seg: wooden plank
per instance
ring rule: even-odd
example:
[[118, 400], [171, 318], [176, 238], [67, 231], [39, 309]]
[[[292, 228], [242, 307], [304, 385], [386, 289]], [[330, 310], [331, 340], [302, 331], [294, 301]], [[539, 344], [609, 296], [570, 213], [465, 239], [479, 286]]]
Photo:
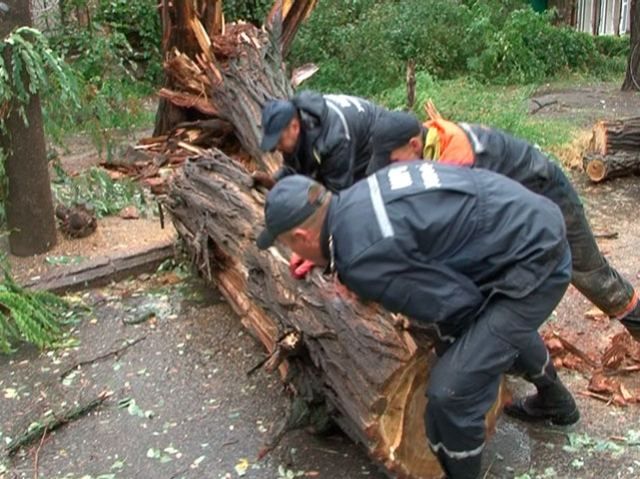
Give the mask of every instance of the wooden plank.
[[35, 290], [43, 290], [58, 293], [63, 293], [75, 291], [90, 287], [96, 287], [134, 275], [154, 271], [164, 261], [174, 256], [174, 240], [166, 240], [160, 243], [134, 251], [122, 253], [111, 256], [103, 256], [75, 265], [56, 269], [38, 277], [27, 280], [21, 286]]

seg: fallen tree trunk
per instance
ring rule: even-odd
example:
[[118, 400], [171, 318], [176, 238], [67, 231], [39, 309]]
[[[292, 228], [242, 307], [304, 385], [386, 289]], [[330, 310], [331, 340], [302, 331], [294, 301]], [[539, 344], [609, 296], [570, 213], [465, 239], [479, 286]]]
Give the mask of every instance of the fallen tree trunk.
[[596, 153], [586, 153], [583, 159], [583, 167], [592, 182], [600, 182], [608, 179], [636, 174], [640, 173], [640, 151], [634, 152], [621, 151], [610, 155], [603, 155]]
[[[372, 457], [398, 477], [413, 478], [438, 478], [441, 474], [438, 463], [427, 447], [423, 418], [426, 402], [425, 393], [429, 372], [435, 361], [427, 343], [419, 347], [407, 331], [396, 328], [390, 316], [374, 305], [362, 304], [316, 272], [308, 283], [292, 280], [284, 255], [274, 248], [262, 253], [255, 245], [255, 238], [263, 222], [263, 196], [252, 188], [248, 170], [219, 151], [213, 151], [198, 159], [189, 160], [173, 182], [167, 205], [177, 229], [198, 268], [208, 281], [218, 286], [248, 329], [278, 358], [270, 363], [271, 371], [279, 366], [291, 388], [309, 404], [328, 415], [354, 440], [364, 445]], [[488, 414], [488, 427], [492, 428], [501, 402]], [[286, 347], [282, 338], [297, 344]]]
[[593, 134], [589, 150], [590, 152], [597, 153], [601, 155], [613, 155], [619, 152], [627, 151], [640, 153], [640, 117], [634, 117], [632, 118], [601, 121], [596, 124], [593, 129]]
[[[261, 109], [267, 99], [289, 97], [292, 88], [281, 58], [282, 47], [290, 42], [300, 20], [306, 16], [315, 2], [311, 0], [277, 1], [269, 18], [270, 29], [260, 29], [248, 24], [228, 24], [221, 34], [203, 34], [203, 25], [194, 11], [186, 21], [201, 50], [194, 55], [184, 55], [176, 48], [164, 63], [178, 95], [166, 91], [163, 97], [177, 105], [199, 97], [199, 111], [212, 111], [232, 127], [237, 147], [200, 153], [186, 162], [171, 184], [166, 204], [178, 232], [198, 269], [206, 279], [220, 289], [241, 319], [243, 324], [267, 348], [268, 356], [255, 362], [270, 371], [279, 370], [289, 388], [304, 406], [306, 422], [319, 429], [332, 420], [355, 441], [363, 444], [371, 456], [396, 477], [419, 479], [438, 479], [442, 473], [436, 459], [427, 448], [423, 417], [426, 404], [425, 391], [429, 373], [435, 361], [428, 342], [418, 346], [408, 331], [396, 327], [390, 315], [373, 305], [362, 304], [345, 290], [316, 272], [307, 283], [291, 279], [286, 257], [274, 247], [263, 253], [255, 247], [255, 237], [263, 222], [264, 196], [253, 188], [250, 172], [259, 169], [273, 172], [281, 163], [278, 155], [262, 154], [259, 148]], [[488, 429], [493, 426], [503, 398], [502, 394], [488, 417]], [[202, 99], [210, 101], [210, 107], [203, 106]], [[173, 0], [174, 7], [186, 0]]]

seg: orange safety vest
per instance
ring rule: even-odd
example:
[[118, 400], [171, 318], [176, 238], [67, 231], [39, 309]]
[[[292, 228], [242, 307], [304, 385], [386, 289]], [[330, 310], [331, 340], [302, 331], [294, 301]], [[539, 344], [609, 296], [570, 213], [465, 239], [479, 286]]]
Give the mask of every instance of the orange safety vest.
[[473, 166], [475, 157], [473, 148], [466, 134], [462, 128], [455, 123], [440, 118], [436, 118], [425, 122], [423, 125], [427, 130], [427, 135], [425, 139], [423, 153], [423, 158], [447, 164], [466, 166]]

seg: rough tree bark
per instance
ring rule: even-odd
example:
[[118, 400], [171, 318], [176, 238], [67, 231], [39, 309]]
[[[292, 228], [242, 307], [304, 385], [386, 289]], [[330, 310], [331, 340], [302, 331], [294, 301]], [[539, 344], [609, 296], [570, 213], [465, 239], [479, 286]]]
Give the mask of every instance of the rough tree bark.
[[[56, 228], [50, 182], [46, 158], [46, 150], [39, 95], [33, 95], [25, 109], [28, 125], [23, 121], [14, 105], [5, 119], [5, 130], [0, 131], [0, 146], [6, 154], [5, 168], [8, 181], [8, 192], [5, 205], [8, 225], [10, 232], [9, 240], [11, 252], [19, 256], [27, 256], [46, 252], [56, 244]], [[0, 19], [0, 40], [17, 27], [31, 25], [30, 2], [22, 0], [3, 0], [10, 9], [4, 19]], [[4, 63], [9, 64], [6, 57]]]
[[630, 26], [631, 30], [630, 41], [630, 50], [627, 69], [624, 82], [621, 88], [624, 91], [640, 91], [640, 5], [638, 0], [631, 0], [630, 7]]
[[604, 155], [613, 154], [622, 151], [640, 152], [640, 117], [633, 117], [631, 118], [599, 121], [594, 127], [592, 139], [589, 148], [591, 151]]
[[[365, 446], [369, 454], [397, 477], [429, 479], [441, 477], [439, 465], [427, 447], [423, 422], [426, 382], [434, 360], [427, 342], [418, 347], [414, 338], [377, 307], [360, 303], [343, 289], [316, 272], [308, 283], [293, 281], [288, 270], [287, 252], [271, 248], [267, 253], [256, 250], [255, 237], [262, 224], [264, 196], [253, 188], [250, 173], [256, 168], [274, 172], [280, 161], [275, 155], [262, 155], [259, 149], [261, 107], [267, 99], [288, 96], [292, 90], [281, 58], [280, 42], [287, 37], [286, 28], [296, 29], [292, 22], [272, 12], [269, 30], [261, 30], [249, 24], [227, 24], [223, 36], [204, 33], [197, 18], [189, 20], [201, 51], [193, 58], [174, 51], [166, 63], [170, 75], [180, 79], [181, 94], [189, 95], [202, 88], [216, 116], [230, 124], [242, 149], [231, 158], [217, 149], [190, 159], [172, 183], [167, 202], [174, 224], [193, 260], [205, 278], [221, 290], [247, 327], [265, 346], [269, 354], [265, 367], [269, 370], [279, 369], [286, 384], [304, 406], [305, 417], [318, 428], [331, 417], [351, 438]], [[504, 398], [503, 394], [487, 417], [490, 430]], [[300, 18], [304, 9], [294, 0], [288, 10]]]

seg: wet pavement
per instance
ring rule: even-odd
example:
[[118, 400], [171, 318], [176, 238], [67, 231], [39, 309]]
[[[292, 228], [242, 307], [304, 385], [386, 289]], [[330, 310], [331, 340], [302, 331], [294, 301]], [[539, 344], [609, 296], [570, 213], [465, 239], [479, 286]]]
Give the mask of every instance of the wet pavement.
[[[24, 346], [13, 356], [0, 356], [0, 443], [4, 446], [51, 411], [58, 414], [76, 403], [83, 404], [107, 390], [111, 395], [102, 406], [22, 449], [12, 459], [0, 454], [0, 478], [80, 479], [277, 478], [306, 477], [341, 479], [386, 477], [355, 444], [340, 434], [321, 438], [304, 431], [291, 432], [262, 461], [257, 459], [272, 430], [283, 421], [289, 399], [277, 376], [259, 370], [250, 376], [246, 373], [264, 357], [262, 347], [244, 331], [238, 319], [218, 293], [194, 280], [183, 280], [174, 272], [164, 272], [73, 296], [92, 308], [70, 335], [78, 342], [45, 354]], [[588, 377], [565, 370], [561, 374], [576, 395], [583, 418], [574, 428], [531, 427], [503, 417], [485, 452], [484, 478], [640, 478], [640, 406], [632, 404], [622, 408], [580, 395], [587, 387]], [[619, 238], [601, 242], [609, 257], [637, 286], [640, 267], [640, 242], [634, 214], [639, 185], [636, 178], [600, 187], [581, 186], [597, 231], [616, 231]], [[591, 307], [574, 289], [570, 289], [547, 328], [576, 330], [578, 337], [600, 349], [620, 328], [617, 323], [585, 320], [584, 313]], [[639, 372], [624, 378], [626, 387], [636, 395], [640, 391]], [[515, 392], [528, 388], [523, 382], [512, 381]], [[73, 370], [74, 364], [98, 358]]]

